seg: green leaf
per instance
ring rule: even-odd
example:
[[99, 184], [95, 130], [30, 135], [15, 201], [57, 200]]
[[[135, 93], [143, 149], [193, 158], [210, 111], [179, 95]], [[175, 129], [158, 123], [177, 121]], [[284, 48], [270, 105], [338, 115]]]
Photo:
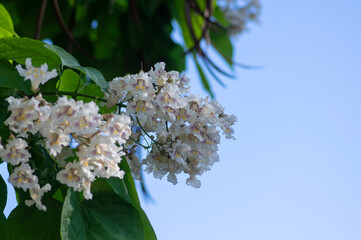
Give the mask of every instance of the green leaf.
[[229, 22], [226, 19], [222, 10], [219, 6], [216, 6], [214, 11], [213, 15], [217, 21], [225, 27], [229, 26]]
[[120, 167], [124, 172], [125, 170], [125, 175], [123, 179], [115, 178], [114, 177], [107, 179], [97, 179], [92, 185], [92, 193], [97, 194], [109, 193], [116, 194], [129, 203], [133, 205], [133, 207], [137, 210], [140, 215], [140, 217], [145, 235], [145, 239], [150, 240], [157, 239], [153, 228], [150, 223], [148, 218], [142, 208], [140, 204], [139, 199], [133, 178], [129, 167], [127, 162], [125, 158], [123, 157], [121, 162]]
[[212, 46], [216, 49], [228, 64], [232, 67], [233, 65], [233, 47], [229, 36], [227, 31], [217, 28], [219, 29], [210, 29], [210, 37]]
[[[128, 195], [134, 207], [138, 210], [142, 221], [143, 227], [145, 234], [147, 240], [157, 239], [153, 228], [148, 218], [145, 213], [141, 207], [138, 196], [133, 177], [132, 176], [130, 168], [125, 158], [123, 156], [121, 162], [120, 167], [125, 173], [123, 180], [115, 178], [111, 178], [107, 180], [108, 183], [113, 189], [117, 194], [125, 199], [128, 198], [123, 195]], [[124, 189], [124, 184], [126, 188]]]
[[5, 7], [1, 4], [0, 5], [0, 39], [1, 37], [10, 36], [14, 36], [12, 35], [19, 36], [15, 33], [12, 20], [10, 16]]
[[105, 79], [101, 72], [94, 68], [90, 67], [71, 67], [75, 69], [76, 69], [90, 77], [94, 82], [104, 90], [107, 90], [109, 86], [109, 84]]
[[[3, 212], [1, 212], [0, 215], [0, 227], [1, 225], [6, 223], [6, 218]], [[1, 235], [1, 231], [0, 229], [0, 233]]]
[[6, 226], [5, 228], [8, 235], [6, 239], [9, 240], [55, 240], [60, 239], [60, 227], [61, 207], [62, 209], [61, 203], [54, 199], [48, 198], [49, 199], [43, 200], [43, 204], [47, 206], [47, 212], [41, 211], [34, 206], [29, 207], [22, 204], [16, 207], [11, 213], [7, 220]]
[[9, 88], [25, 91], [28, 94], [32, 94], [32, 93], [30, 85], [30, 81], [25, 81], [23, 77], [21, 77], [15, 68], [10, 64], [6, 64], [0, 63], [0, 73], [1, 71], [0, 78], [0, 87]]
[[7, 239], [6, 223], [6, 221], [7, 223], [6, 218], [3, 212], [1, 212], [0, 215], [0, 235], [2, 238], [3, 239]]
[[58, 90], [60, 91], [75, 92], [80, 88], [83, 86], [83, 82], [80, 80], [80, 76], [77, 73], [70, 69], [66, 69], [62, 74], [61, 78], [58, 82], [59, 86]]
[[[126, 173], [124, 176], [123, 180], [125, 184], [127, 190], [133, 204], [140, 207], [140, 203], [136, 188], [134, 180], [132, 176], [131, 170], [125, 158], [126, 157], [122, 157], [122, 160], [120, 164], [120, 168]], [[115, 186], [113, 185], [112, 185], [113, 187]]]
[[139, 239], [146, 239], [143, 231], [142, 224], [138, 211], [129, 203], [117, 195], [109, 193], [94, 194], [93, 199], [80, 202], [79, 194], [70, 189], [65, 199], [61, 219], [61, 235], [63, 240], [86, 240], [90, 239], [94, 240], [113, 239], [130, 239], [134, 240]]
[[80, 65], [77, 59], [74, 58], [70, 53], [66, 52], [63, 48], [53, 45], [44, 45], [44, 47], [50, 50], [59, 56], [61, 60], [61, 64], [64, 66], [72, 67], [76, 66], [80, 66]]
[[[91, 84], [84, 86], [79, 92], [79, 93], [84, 94], [98, 98], [103, 98], [104, 96], [104, 92], [102, 91], [101, 90], [99, 86], [95, 84]], [[77, 97], [78, 100], [81, 100], [85, 102], [93, 101], [97, 102], [95, 99], [81, 96], [82, 97]]]
[[198, 62], [196, 54], [193, 51], [193, 58], [195, 63], [197, 67], [198, 73], [204, 88], [211, 96], [213, 99], [214, 97], [214, 95], [212, 91], [208, 81], [204, 72], [202, 68]]
[[61, 62], [59, 57], [51, 51], [42, 46], [47, 45], [43, 42], [27, 38], [2, 37], [4, 38], [0, 38], [0, 59], [14, 60], [22, 64], [26, 63], [25, 62], [26, 58], [31, 58], [33, 66], [39, 66], [42, 64], [47, 63], [49, 70], [51, 70], [58, 67]]
[[76, 69], [90, 77], [95, 83], [103, 89], [105, 90], [109, 87], [109, 83], [105, 80], [104, 76], [96, 69], [89, 67], [84, 67], [80, 66], [79, 62], [70, 54], [63, 49], [57, 46], [53, 45], [46, 45], [45, 47], [50, 50], [57, 54], [60, 58], [63, 66], [66, 66], [71, 68]]
[[3, 212], [5, 208], [7, 200], [7, 186], [4, 180], [0, 174], [0, 212]]

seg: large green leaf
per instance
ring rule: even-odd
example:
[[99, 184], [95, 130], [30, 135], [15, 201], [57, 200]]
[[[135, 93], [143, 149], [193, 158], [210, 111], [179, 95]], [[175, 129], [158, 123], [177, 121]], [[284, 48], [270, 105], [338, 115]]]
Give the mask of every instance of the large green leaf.
[[10, 64], [6, 64], [0, 63], [0, 73], [1, 71], [0, 78], [0, 87], [9, 88], [25, 91], [28, 95], [32, 93], [30, 86], [30, 81], [25, 81], [23, 77], [21, 77], [15, 68]]
[[6, 223], [6, 218], [4, 214], [4, 213], [1, 212], [0, 215], [0, 235], [2, 238], [3, 239], [7, 239]]
[[59, 84], [58, 89], [60, 91], [75, 92], [80, 88], [83, 86], [83, 82], [80, 80], [80, 76], [77, 73], [70, 69], [66, 69], [62, 74], [62, 75], [58, 83]]
[[44, 45], [44, 47], [50, 50], [59, 56], [61, 60], [61, 64], [64, 66], [72, 67], [76, 66], [80, 66], [80, 65], [77, 59], [74, 58], [71, 54], [67, 52], [63, 49], [60, 47], [53, 45]]
[[90, 67], [84, 67], [74, 66], [76, 67], [71, 67], [75, 69], [76, 69], [90, 77], [98, 86], [105, 90], [107, 90], [109, 86], [109, 84], [105, 79], [101, 72], [94, 68]]
[[83, 73], [93, 80], [98, 86], [105, 90], [109, 87], [109, 83], [107, 82], [102, 74], [97, 69], [89, 67], [84, 67], [80, 66], [79, 62], [70, 54], [60, 47], [53, 45], [46, 45], [45, 47], [53, 52], [59, 56], [61, 60], [63, 66], [66, 66], [71, 68], [76, 69]]
[[55, 240], [60, 239], [60, 225], [61, 209], [62, 207], [60, 202], [51, 198], [47, 198], [49, 199], [43, 200], [43, 204], [47, 206], [47, 212], [41, 211], [34, 206], [28, 207], [23, 204], [20, 205], [15, 208], [8, 217], [5, 229], [7, 233], [7, 238], [3, 239], [10, 240]]
[[5, 208], [7, 200], [7, 186], [1, 175], [0, 176], [0, 212], [3, 212]]
[[65, 199], [61, 219], [61, 235], [63, 240], [101, 240], [106, 239], [113, 240], [130, 239], [128, 240], [146, 239], [146, 238], [142, 229], [142, 223], [140, 215], [134, 207], [118, 195], [109, 193], [94, 194], [93, 199], [80, 202], [79, 194], [70, 189]]
[[127, 162], [125, 158], [123, 157], [120, 167], [124, 172], [125, 170], [125, 175], [123, 179], [115, 178], [103, 179], [99, 179], [93, 184], [92, 188], [92, 192], [97, 193], [109, 193], [116, 194], [132, 205], [136, 209], [140, 215], [140, 217], [145, 235], [145, 239], [150, 240], [157, 239], [153, 228], [150, 223], [148, 218], [145, 213], [141, 207], [138, 196], [133, 177], [132, 176], [131, 171]]
[[13, 36], [13, 35], [17, 36], [17, 35], [14, 30], [13, 23], [11, 18], [5, 7], [1, 4], [0, 5], [0, 38], [2, 37], [9, 36]]
[[20, 63], [24, 64], [26, 59], [31, 57], [33, 66], [39, 66], [42, 64], [47, 63], [50, 70], [58, 67], [61, 62], [59, 57], [51, 51], [42, 46], [47, 45], [43, 42], [27, 38], [3, 37], [5, 38], [0, 38], [0, 59], [15, 60]]
[[[143, 229], [145, 233], [146, 239], [147, 239], [151, 240], [156, 239], [156, 235], [152, 226], [148, 218], [145, 213], [141, 207], [139, 199], [135, 185], [134, 180], [132, 176], [130, 168], [125, 158], [126, 157], [123, 157], [121, 162], [120, 167], [126, 173], [123, 180], [115, 178], [111, 178], [107, 181], [108, 183], [116, 193], [124, 198], [128, 198], [127, 197], [123, 197], [124, 195], [128, 195], [133, 205], [138, 211], [141, 217], [141, 218], [143, 225]], [[122, 189], [125, 184], [126, 189], [125, 189], [127, 193]]]

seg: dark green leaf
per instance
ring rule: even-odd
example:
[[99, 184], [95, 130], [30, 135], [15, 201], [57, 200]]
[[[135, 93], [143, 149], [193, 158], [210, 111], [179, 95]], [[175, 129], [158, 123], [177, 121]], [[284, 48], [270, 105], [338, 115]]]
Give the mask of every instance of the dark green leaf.
[[156, 239], [155, 233], [150, 223], [148, 218], [145, 213], [141, 208], [138, 196], [133, 177], [132, 177], [130, 169], [127, 162], [125, 158], [123, 158], [120, 167], [124, 172], [125, 170], [125, 175], [123, 179], [116, 178], [102, 179], [97, 179], [92, 185], [92, 191], [94, 194], [115, 193], [123, 199], [129, 203], [133, 205], [133, 207], [137, 210], [140, 215], [140, 217], [145, 235], [145, 239], [150, 240]]
[[[125, 173], [123, 180], [118, 179], [114, 178], [107, 180], [108, 183], [118, 195], [123, 197], [124, 195], [128, 195], [131, 200], [133, 205], [138, 211], [140, 215], [143, 225], [143, 229], [145, 233], [146, 239], [149, 240], [157, 239], [153, 228], [148, 218], [145, 213], [141, 207], [138, 196], [133, 177], [132, 176], [131, 171], [127, 162], [125, 158], [123, 157], [121, 162], [120, 167]], [[125, 184], [126, 188], [124, 191], [124, 185], [122, 184]]]
[[65, 200], [61, 218], [61, 235], [63, 240], [86, 240], [90, 239], [94, 240], [113, 239], [129, 239], [133, 240], [140, 239], [146, 239], [143, 230], [142, 223], [138, 211], [130, 204], [116, 194], [106, 193], [95, 195], [92, 200], [87, 200], [80, 202], [79, 194], [70, 189], [69, 190]]
[[4, 213], [1, 212], [0, 215], [0, 235], [2, 238], [3, 239], [7, 239], [6, 223], [6, 218], [4, 214]]
[[61, 203], [54, 199], [48, 198], [49, 199], [43, 200], [43, 204], [47, 206], [47, 212], [41, 211], [34, 206], [28, 207], [23, 204], [19, 205], [12, 211], [7, 220], [6, 229], [8, 235], [6, 239], [9, 240], [55, 240], [60, 239], [60, 227], [61, 207], [62, 209]]
[[9, 88], [25, 91], [28, 94], [32, 94], [32, 93], [29, 80], [25, 81], [23, 77], [21, 77], [15, 68], [10, 64], [6, 64], [0, 63], [0, 73], [1, 71], [0, 78], [0, 87]]
[[27, 38], [3, 37], [5, 38], [0, 38], [0, 59], [14, 60], [22, 64], [26, 63], [25, 62], [26, 58], [31, 58], [33, 66], [39, 66], [42, 64], [47, 63], [49, 70], [56, 68], [60, 65], [61, 62], [59, 57], [51, 51], [42, 46], [47, 45], [43, 42]]
[[1, 175], [0, 176], [0, 212], [3, 212], [5, 208], [7, 200], [7, 186]]

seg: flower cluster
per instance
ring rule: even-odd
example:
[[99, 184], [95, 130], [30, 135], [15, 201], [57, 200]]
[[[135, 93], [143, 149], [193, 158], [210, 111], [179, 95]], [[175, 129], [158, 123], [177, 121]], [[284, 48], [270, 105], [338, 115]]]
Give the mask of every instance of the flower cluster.
[[[124, 153], [122, 146], [131, 134], [130, 124], [131, 118], [127, 115], [109, 115], [104, 116], [100, 114], [98, 106], [93, 102], [86, 103], [65, 97], [59, 97], [55, 104], [51, 104], [44, 99], [40, 93], [34, 97], [15, 98], [11, 96], [6, 99], [9, 104], [10, 117], [4, 122], [12, 132], [5, 147], [0, 146], [0, 156], [2, 160], [14, 166], [14, 170], [8, 180], [14, 187], [21, 188], [25, 191], [29, 190], [31, 200], [27, 200], [24, 204], [30, 205], [35, 204], [40, 210], [47, 210], [41, 202], [42, 195], [51, 189], [50, 183], [40, 187], [38, 179], [29, 163], [31, 158], [28, 142], [31, 136], [40, 136], [40, 144], [46, 148], [56, 163], [59, 170], [56, 177], [58, 181], [72, 188], [76, 191], [83, 191], [85, 199], [92, 199], [91, 184], [97, 177], [105, 178], [114, 177], [123, 178], [124, 173], [118, 166]], [[55, 76], [54, 72], [46, 72], [47, 67], [44, 63], [41, 78], [46, 79], [43, 83]], [[34, 87], [33, 83], [38, 84], [40, 74], [31, 78], [33, 90], [37, 91], [39, 84]], [[31, 66], [31, 60], [26, 60], [27, 66], [33, 73], [39, 70]], [[17, 67], [20, 74], [24, 73], [21, 67]]]
[[[116, 78], [111, 81], [106, 96], [108, 109], [116, 104], [118, 114], [100, 114], [96, 103], [79, 101], [63, 96], [58, 97], [56, 102], [51, 103], [44, 99], [41, 93], [31, 97], [16, 98], [11, 96], [6, 99], [9, 104], [10, 117], [4, 122], [12, 133], [4, 148], [0, 143], [0, 158], [14, 167], [8, 181], [14, 186], [29, 192], [31, 199], [24, 202], [29, 206], [34, 204], [41, 210], [47, 210], [41, 201], [43, 194], [51, 190], [51, 184], [45, 183], [41, 188], [38, 176], [42, 169], [37, 169], [32, 158], [32, 153], [36, 152], [33, 144], [34, 140], [47, 150], [56, 167], [56, 180], [82, 193], [85, 199], [92, 199], [91, 184], [97, 178], [124, 177], [124, 172], [119, 167], [122, 157], [126, 157], [134, 177], [140, 180], [140, 172], [144, 166], [144, 171], [160, 179], [167, 175], [168, 181], [177, 184], [176, 174], [185, 173], [189, 175], [186, 183], [196, 188], [200, 187], [199, 176], [211, 168], [213, 164], [219, 160], [217, 153], [221, 130], [227, 138], [234, 138], [232, 127], [236, 120], [236, 116], [224, 114], [224, 108], [216, 101], [190, 94], [189, 78], [174, 71], [166, 72], [165, 63], [156, 63], [150, 71]], [[30, 59], [26, 59], [26, 69], [17, 66], [20, 75], [31, 81], [32, 88], [35, 93], [39, 91], [39, 85], [58, 75], [55, 70], [48, 72], [46, 63], [39, 68], [33, 67]], [[136, 154], [139, 145], [149, 152], [141, 161]], [[127, 112], [120, 112], [123, 106]]]
[[153, 177], [161, 179], [166, 174], [168, 181], [177, 184], [176, 174], [183, 172], [189, 175], [186, 183], [196, 188], [200, 187], [200, 181], [196, 178], [209, 169], [213, 164], [219, 160], [217, 152], [220, 139], [220, 129], [229, 138], [234, 138], [232, 126], [236, 120], [235, 116], [225, 114], [222, 106], [216, 101], [190, 94], [189, 79], [184, 75], [180, 76], [178, 72], [174, 71], [166, 72], [165, 64], [161, 62], [156, 64], [149, 72], [142, 72], [113, 79], [110, 83], [108, 102], [109, 107], [120, 101], [127, 102], [126, 111], [132, 116], [134, 125], [140, 127], [140, 134], [134, 134], [131, 139], [140, 144], [140, 136], [144, 135], [144, 140], [149, 142], [147, 146], [141, 145], [149, 151], [147, 156], [141, 163], [133, 151], [128, 159], [135, 177], [144, 164], [146, 173], [153, 173]]
[[[224, 15], [226, 19], [229, 23], [228, 30], [231, 35], [236, 35], [244, 31], [246, 26], [246, 22], [253, 21], [257, 22], [260, 11], [260, 5], [258, 0], [248, 0], [244, 1], [230, 0], [225, 0], [223, 11]], [[242, 1], [242, 4], [238, 3]]]

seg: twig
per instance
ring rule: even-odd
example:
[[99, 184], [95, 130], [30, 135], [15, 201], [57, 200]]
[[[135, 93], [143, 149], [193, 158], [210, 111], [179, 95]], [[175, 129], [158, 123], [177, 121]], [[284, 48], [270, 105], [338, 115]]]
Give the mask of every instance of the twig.
[[96, 59], [89, 53], [78, 44], [74, 38], [72, 34], [67, 27], [63, 19], [57, 0], [53, 0], [53, 5], [60, 25], [63, 31], [74, 46], [78, 49], [85, 55], [90, 58], [94, 61], [96, 61]]
[[40, 9], [38, 16], [35, 32], [34, 37], [37, 41], [38, 40], [40, 39], [40, 35], [43, 21], [44, 16], [47, 2], [47, 0], [42, 0], [41, 6]]

